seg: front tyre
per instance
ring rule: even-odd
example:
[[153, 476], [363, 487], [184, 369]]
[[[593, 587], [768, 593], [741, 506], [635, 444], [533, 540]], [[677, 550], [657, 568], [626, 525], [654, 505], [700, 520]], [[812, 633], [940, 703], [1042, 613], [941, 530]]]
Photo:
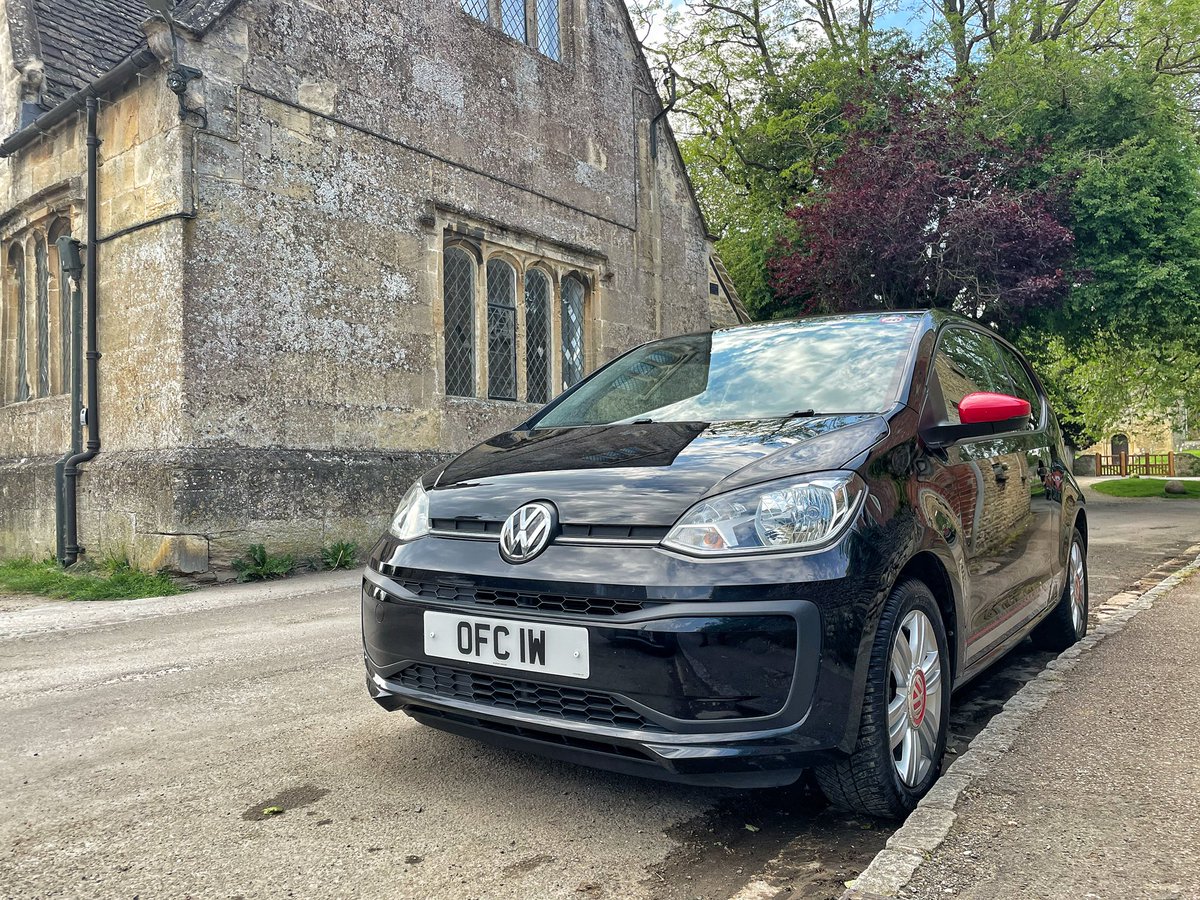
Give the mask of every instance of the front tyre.
[[1089, 606], [1085, 542], [1077, 527], [1073, 532], [1067, 567], [1067, 582], [1057, 604], [1048, 616], [1030, 634], [1035, 647], [1039, 649], [1058, 652], [1068, 648], [1084, 637], [1087, 630]]
[[925, 583], [910, 579], [897, 585], [889, 596], [872, 649], [856, 749], [849, 758], [817, 768], [814, 773], [821, 788], [833, 805], [845, 810], [889, 818], [900, 818], [911, 811], [936, 780], [945, 749], [951, 681], [947, 637], [938, 604]]

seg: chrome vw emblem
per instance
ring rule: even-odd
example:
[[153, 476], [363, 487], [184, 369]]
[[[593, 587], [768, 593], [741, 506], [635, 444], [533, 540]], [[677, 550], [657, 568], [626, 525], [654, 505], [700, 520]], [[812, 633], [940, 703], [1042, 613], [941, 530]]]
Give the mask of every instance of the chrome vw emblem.
[[500, 534], [500, 554], [509, 563], [522, 563], [531, 560], [543, 551], [551, 539], [556, 519], [556, 512], [553, 506], [544, 502], [533, 502], [520, 507], [505, 521]]

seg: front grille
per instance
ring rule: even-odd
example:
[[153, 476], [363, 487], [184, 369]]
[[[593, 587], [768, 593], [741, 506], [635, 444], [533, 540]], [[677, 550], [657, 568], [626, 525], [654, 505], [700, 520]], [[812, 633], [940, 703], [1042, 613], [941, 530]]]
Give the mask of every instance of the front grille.
[[450, 603], [467, 603], [486, 606], [602, 616], [613, 616], [635, 612], [659, 603], [629, 599], [617, 599], [478, 587], [446, 580], [417, 580], [404, 577], [402, 570], [389, 572], [409, 594], [419, 598]]
[[425, 664], [415, 664], [401, 671], [395, 678], [404, 687], [442, 697], [589, 724], [634, 729], [662, 731], [634, 710], [605, 694], [566, 686], [543, 684]]
[[[652, 526], [565, 523], [560, 526], [561, 538], [582, 542], [593, 540], [599, 543], [629, 541], [633, 543], [658, 542], [664, 538], [670, 529], [666, 527]], [[453, 518], [433, 518], [430, 522], [432, 529], [444, 536], [482, 537], [499, 538], [504, 522], [499, 520], [488, 520], [465, 517]]]

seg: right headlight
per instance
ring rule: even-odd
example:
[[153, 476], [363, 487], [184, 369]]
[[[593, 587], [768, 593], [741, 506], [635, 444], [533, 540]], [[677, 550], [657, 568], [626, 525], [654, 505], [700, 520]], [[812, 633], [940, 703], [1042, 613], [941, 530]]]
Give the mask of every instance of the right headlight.
[[428, 534], [430, 530], [428, 497], [419, 479], [410, 488], [401, 500], [396, 510], [389, 530], [392, 535], [403, 541], [410, 541]]
[[719, 556], [812, 548], [829, 542], [848, 525], [866, 488], [854, 473], [838, 471], [779, 480], [715, 496], [700, 502], [681, 517], [663, 541], [663, 546], [693, 555]]

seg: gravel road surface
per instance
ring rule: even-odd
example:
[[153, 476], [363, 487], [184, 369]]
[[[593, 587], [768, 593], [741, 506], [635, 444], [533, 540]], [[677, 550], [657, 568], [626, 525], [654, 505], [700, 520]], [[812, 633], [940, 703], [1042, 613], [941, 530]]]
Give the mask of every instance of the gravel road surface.
[[[175, 598], [96, 604], [0, 599], [0, 897], [727, 898], [759, 876], [799, 897], [835, 897], [887, 840], [886, 825], [834, 814], [806, 787], [745, 793], [687, 788], [615, 776], [490, 748], [428, 729], [377, 708], [364, 693], [359, 641], [357, 574], [312, 576], [269, 585], [215, 588]], [[1092, 493], [1092, 590], [1097, 601], [1136, 582], [1163, 560], [1200, 540], [1200, 504], [1186, 501], [1110, 501]], [[965, 741], [1040, 663], [1038, 656], [1022, 651], [972, 686], [952, 727]]]

